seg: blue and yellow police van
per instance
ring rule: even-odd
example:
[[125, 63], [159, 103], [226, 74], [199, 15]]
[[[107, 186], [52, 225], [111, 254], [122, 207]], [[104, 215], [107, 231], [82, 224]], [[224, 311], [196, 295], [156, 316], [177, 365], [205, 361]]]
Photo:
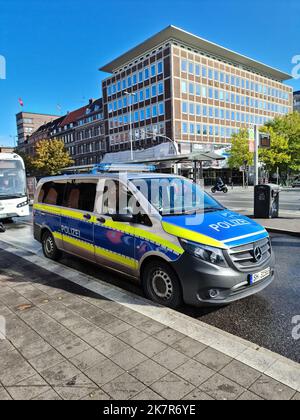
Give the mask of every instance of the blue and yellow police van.
[[89, 174], [66, 175], [42, 179], [38, 184], [33, 207], [34, 238], [42, 244], [44, 255], [53, 260], [59, 259], [62, 252], [77, 256], [140, 281], [146, 296], [157, 303], [174, 308], [184, 303], [195, 306], [224, 305], [260, 292], [271, 283], [274, 277], [274, 257], [269, 236], [266, 230], [254, 221], [225, 208], [196, 184], [185, 178], [175, 175], [154, 173], [144, 165], [129, 165], [124, 168], [113, 165], [102, 164]]

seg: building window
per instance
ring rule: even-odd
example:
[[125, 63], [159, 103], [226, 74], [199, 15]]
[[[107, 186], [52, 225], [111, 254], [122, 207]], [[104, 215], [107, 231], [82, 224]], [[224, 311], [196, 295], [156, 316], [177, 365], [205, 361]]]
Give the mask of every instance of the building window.
[[181, 68], [182, 72], [187, 72], [187, 62], [186, 60], [182, 60], [181, 64]]
[[151, 68], [151, 77], [155, 77], [156, 75], [156, 65], [152, 65]]
[[154, 105], [152, 108], [152, 117], [157, 117], [157, 105]]
[[187, 82], [183, 81], [182, 81], [181, 85], [182, 93], [185, 93], [186, 95], [187, 91]]
[[159, 109], [159, 114], [160, 116], [164, 115], [165, 111], [164, 110], [164, 103], [160, 103], [158, 107]]
[[153, 85], [151, 89], [151, 96], [153, 97], [157, 96], [157, 90], [156, 85]]
[[161, 61], [160, 60], [157, 64], [157, 73], [159, 74], [163, 73], [163, 62]]
[[187, 123], [183, 122], [182, 125], [182, 133], [184, 134], [188, 134], [188, 127]]
[[164, 93], [164, 88], [163, 83], [159, 83], [158, 86], [158, 94], [161, 95]]

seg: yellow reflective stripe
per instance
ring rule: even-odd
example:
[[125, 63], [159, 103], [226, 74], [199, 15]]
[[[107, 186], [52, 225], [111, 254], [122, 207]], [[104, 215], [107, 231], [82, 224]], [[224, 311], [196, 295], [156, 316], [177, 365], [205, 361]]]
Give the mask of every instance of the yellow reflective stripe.
[[57, 215], [60, 215], [61, 213], [61, 209], [59, 207], [53, 206], [48, 205], [34, 204], [33, 208], [36, 210], [45, 212], [50, 213]]
[[52, 232], [54, 237], [55, 238], [61, 240], [63, 240], [63, 235], [61, 233], [57, 232]]
[[[106, 220], [105, 224], [101, 225], [102, 226], [143, 239], [148, 240], [154, 243], [170, 250], [180, 255], [184, 253], [183, 248], [164, 238], [151, 232], [144, 230], [140, 228], [130, 226], [130, 225], [112, 221], [113, 220]], [[34, 206], [35, 210], [40, 210], [45, 212], [63, 216], [83, 221], [89, 223], [97, 223], [97, 216], [92, 216], [91, 214], [91, 219], [87, 220], [83, 217], [85, 215], [81, 212], [79, 212], [72, 210], [51, 206], [36, 204]], [[171, 233], [171, 235], [183, 237], [179, 235], [175, 235]]]
[[110, 260], [130, 267], [134, 269], [138, 269], [138, 261], [120, 254], [115, 253], [115, 252], [104, 249], [97, 246], [96, 248], [95, 246], [95, 252], [96, 254], [109, 259]]
[[72, 245], [93, 253], [95, 252], [96, 254], [109, 259], [116, 262], [130, 267], [134, 269], [138, 269], [138, 262], [131, 258], [116, 253], [97, 246], [95, 248], [93, 245], [78, 239], [63, 235], [57, 232], [54, 232], [53, 235], [56, 238], [68, 243]]
[[228, 247], [221, 242], [220, 242], [212, 238], [207, 236], [188, 229], [183, 228], [166, 222], [162, 222], [162, 225], [165, 231], [170, 234], [178, 237], [184, 239], [188, 240], [202, 244], [220, 248], [225, 249]]
[[179, 246], [167, 240], [162, 237], [145, 230], [138, 228], [125, 224], [119, 222], [115, 222], [111, 220], [107, 220], [103, 226], [125, 233], [129, 234], [133, 236], [148, 240], [152, 242], [162, 246], [173, 251], [178, 254], [183, 254], [184, 250]]
[[59, 215], [70, 218], [87, 222], [87, 223], [96, 222], [96, 217], [91, 215], [91, 219], [88, 219], [90, 220], [84, 218], [84, 214], [86, 214], [86, 212], [78, 211], [70, 209], [67, 209], [55, 206], [51, 206], [39, 204], [35, 204], [33, 207], [34, 209], [52, 214]]
[[92, 253], [94, 253], [94, 245], [88, 243], [84, 241], [71, 237], [64, 235], [62, 235], [62, 237], [63, 241], [75, 246], [79, 247], [87, 251], [89, 251]]

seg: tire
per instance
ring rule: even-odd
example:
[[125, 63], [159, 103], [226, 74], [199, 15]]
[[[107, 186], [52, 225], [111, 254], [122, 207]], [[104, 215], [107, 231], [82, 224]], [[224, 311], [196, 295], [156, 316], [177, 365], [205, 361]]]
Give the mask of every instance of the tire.
[[42, 245], [44, 256], [49, 259], [56, 261], [59, 260], [62, 254], [60, 250], [57, 248], [53, 235], [49, 232], [48, 231], [43, 234], [42, 239]]
[[162, 261], [157, 260], [147, 264], [142, 274], [142, 282], [145, 295], [151, 300], [162, 305], [175, 309], [182, 305], [183, 301], [182, 294], [182, 289], [180, 283], [176, 274], [168, 264]]
[[223, 190], [224, 195], [225, 194], [228, 193], [228, 189], [226, 186]]
[[214, 188], [212, 188], [211, 191], [214, 195], [216, 193], [216, 189]]

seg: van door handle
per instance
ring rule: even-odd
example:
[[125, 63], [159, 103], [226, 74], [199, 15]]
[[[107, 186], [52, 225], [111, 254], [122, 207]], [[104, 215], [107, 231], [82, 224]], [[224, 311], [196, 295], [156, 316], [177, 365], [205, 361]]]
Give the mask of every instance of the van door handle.
[[100, 224], [104, 224], [106, 221], [107, 220], [103, 217], [99, 217], [98, 219], [97, 217], [97, 220]]
[[90, 214], [86, 214], [83, 216], [86, 220], [90, 220], [91, 219], [91, 215]]

